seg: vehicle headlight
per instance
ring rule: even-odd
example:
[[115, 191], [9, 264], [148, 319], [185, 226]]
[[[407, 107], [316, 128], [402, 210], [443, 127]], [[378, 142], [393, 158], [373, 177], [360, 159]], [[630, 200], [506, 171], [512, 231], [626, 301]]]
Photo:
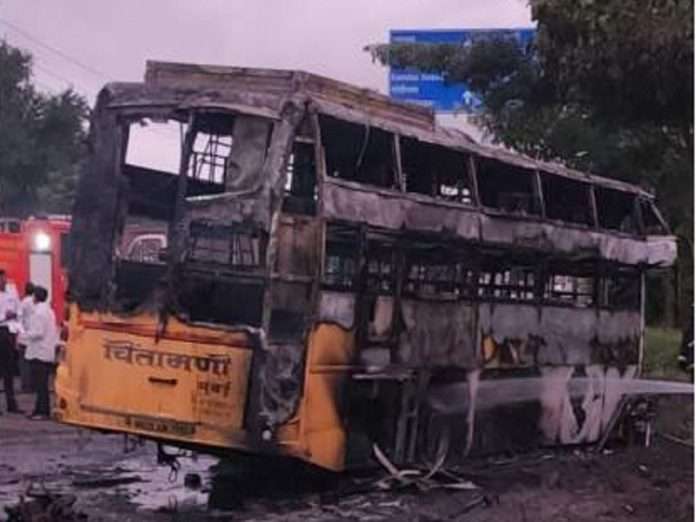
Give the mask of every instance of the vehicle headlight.
[[33, 242], [33, 246], [35, 250], [40, 251], [45, 251], [50, 250], [51, 246], [51, 238], [47, 233], [43, 232], [38, 232], [34, 235]]

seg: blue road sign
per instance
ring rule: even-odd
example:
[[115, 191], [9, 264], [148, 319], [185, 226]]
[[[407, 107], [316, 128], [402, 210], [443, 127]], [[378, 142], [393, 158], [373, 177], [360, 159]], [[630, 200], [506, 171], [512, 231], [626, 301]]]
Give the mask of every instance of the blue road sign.
[[[481, 100], [463, 83], [449, 83], [442, 74], [423, 72], [413, 68], [391, 68], [389, 74], [389, 93], [393, 98], [431, 107], [438, 112], [452, 112], [456, 111], [473, 112], [481, 108]], [[487, 38], [510, 38], [518, 42], [520, 46], [526, 48], [534, 38], [535, 28], [523, 28], [521, 29], [471, 29], [449, 30], [390, 30], [390, 43], [443, 43], [469, 45], [478, 39]]]

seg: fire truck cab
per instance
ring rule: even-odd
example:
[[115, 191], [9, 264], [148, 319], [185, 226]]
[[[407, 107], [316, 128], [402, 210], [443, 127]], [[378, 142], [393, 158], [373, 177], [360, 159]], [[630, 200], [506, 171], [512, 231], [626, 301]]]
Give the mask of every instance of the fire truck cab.
[[45, 287], [49, 293], [49, 299], [59, 322], [64, 318], [64, 296], [67, 284], [67, 275], [65, 269], [67, 259], [70, 224], [70, 216], [49, 216], [45, 217], [33, 217], [23, 220], [12, 218], [0, 218], [0, 268], [6, 271], [9, 284], [15, 287], [20, 296], [27, 282], [31, 282]]

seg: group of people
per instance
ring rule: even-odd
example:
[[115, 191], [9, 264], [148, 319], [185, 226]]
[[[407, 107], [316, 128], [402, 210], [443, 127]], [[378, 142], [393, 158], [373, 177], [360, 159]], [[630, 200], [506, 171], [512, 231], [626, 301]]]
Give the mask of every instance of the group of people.
[[46, 288], [27, 282], [24, 297], [20, 300], [14, 287], [8, 284], [6, 273], [0, 269], [0, 375], [4, 383], [7, 411], [11, 413], [20, 414], [24, 413], [17, 404], [14, 388], [15, 362], [19, 356], [23, 356], [29, 366], [32, 381], [36, 396], [34, 410], [27, 417], [33, 420], [41, 420], [50, 418], [49, 380], [54, 365], [59, 338], [55, 315], [48, 301], [48, 292]]

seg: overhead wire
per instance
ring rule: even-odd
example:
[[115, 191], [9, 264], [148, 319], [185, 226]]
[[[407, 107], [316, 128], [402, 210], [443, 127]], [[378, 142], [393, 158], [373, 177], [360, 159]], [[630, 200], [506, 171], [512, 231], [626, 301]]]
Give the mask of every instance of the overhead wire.
[[[95, 76], [111, 81], [112, 77], [105, 72], [85, 63], [71, 55], [37, 37], [16, 24], [0, 16], [0, 23], [30, 41], [51, 52], [79, 68]], [[80, 81], [71, 80], [60, 74], [53, 71], [40, 63], [35, 59], [33, 64], [40, 70], [46, 74], [60, 80], [66, 82], [69, 86], [78, 85], [83, 89], [89, 91], [93, 91], [92, 87], [86, 88], [86, 85]], [[153, 133], [170, 140], [176, 138], [160, 129], [149, 127], [145, 127], [146, 131]], [[36, 59], [37, 54], [34, 49], [30, 49]]]
[[43, 41], [17, 25], [0, 16], [0, 23], [8, 27], [12, 30], [40, 46], [51, 51], [76, 66], [92, 74], [111, 80], [110, 76], [104, 72], [84, 63], [77, 59], [54, 46]]

